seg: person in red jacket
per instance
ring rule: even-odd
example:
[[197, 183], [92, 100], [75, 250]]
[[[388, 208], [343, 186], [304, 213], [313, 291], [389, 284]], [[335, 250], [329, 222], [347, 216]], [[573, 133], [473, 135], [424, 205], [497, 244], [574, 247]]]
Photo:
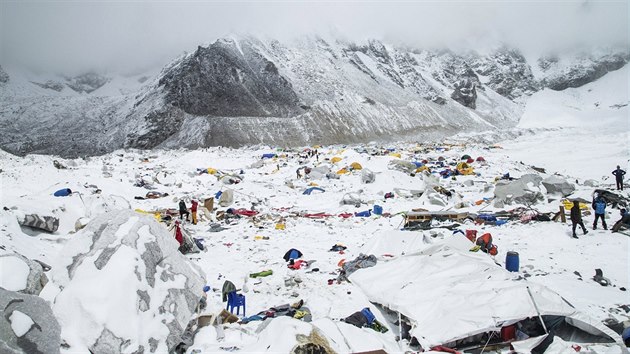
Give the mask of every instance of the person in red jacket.
[[183, 244], [183, 236], [180, 223], [177, 219], [175, 222], [175, 238], [178, 242], [180, 246]]
[[476, 245], [480, 246], [480, 250], [481, 250], [485, 253], [489, 253], [492, 248], [493, 244], [492, 243], [492, 237], [490, 233], [485, 233], [476, 239]]
[[191, 208], [192, 216], [192, 222], [195, 226], [197, 223], [197, 213], [198, 203], [196, 200], [192, 200]]

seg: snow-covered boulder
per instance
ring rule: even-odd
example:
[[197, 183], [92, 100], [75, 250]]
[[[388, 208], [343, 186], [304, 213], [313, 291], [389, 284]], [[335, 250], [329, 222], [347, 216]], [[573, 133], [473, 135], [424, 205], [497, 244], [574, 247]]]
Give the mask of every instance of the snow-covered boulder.
[[543, 185], [546, 189], [548, 194], [559, 194], [565, 197], [571, 194], [575, 191], [575, 186], [564, 179], [554, 175], [552, 175], [541, 181]]
[[22, 294], [0, 288], [0, 352], [8, 354], [20, 354], [24, 353], [35, 354], [54, 354], [60, 352], [60, 329], [59, 324], [47, 302], [38, 296]]
[[202, 294], [203, 283], [202, 272], [178, 251], [179, 244], [167, 230], [152, 217], [139, 214], [129, 210], [121, 210], [103, 214], [93, 219], [88, 226], [76, 234], [61, 251], [60, 262], [53, 274], [54, 283], [61, 288], [54, 301], [53, 309], [61, 325], [63, 337], [75, 352], [111, 353], [131, 352], [158, 353], [170, 352], [177, 346]]
[[545, 200], [540, 188], [542, 179], [540, 176], [532, 174], [527, 174], [518, 179], [513, 181], [503, 180], [498, 181], [495, 187], [494, 196], [494, 206], [500, 208], [507, 204], [517, 203], [524, 204], [534, 204], [539, 201]]
[[48, 279], [43, 270], [41, 264], [16, 253], [10, 254], [0, 255], [0, 269], [2, 273], [2, 277], [0, 277], [0, 287], [10, 291], [14, 291], [28, 294], [39, 295], [39, 294], [48, 281]]

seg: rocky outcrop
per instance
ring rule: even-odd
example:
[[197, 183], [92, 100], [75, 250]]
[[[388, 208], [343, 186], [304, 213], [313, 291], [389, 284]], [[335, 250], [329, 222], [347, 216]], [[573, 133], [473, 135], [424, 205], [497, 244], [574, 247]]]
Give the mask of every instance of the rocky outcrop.
[[279, 71], [275, 63], [269, 60], [251, 46], [249, 42], [237, 43], [233, 40], [220, 40], [207, 47], [199, 47], [192, 55], [166, 71], [159, 81], [159, 85], [165, 89], [167, 104], [178, 108], [187, 113], [200, 116], [245, 117], [260, 116], [287, 117], [302, 113], [297, 96], [293, 90], [291, 84]]
[[453, 92], [451, 95], [451, 98], [464, 106], [474, 109], [476, 108], [476, 101], [477, 97], [476, 86], [472, 79], [466, 78], [457, 83]]
[[201, 276], [202, 272], [178, 251], [178, 243], [165, 227], [156, 222], [154, 218], [141, 215], [128, 209], [104, 214], [94, 219], [83, 229], [76, 234], [61, 252], [61, 259], [65, 260], [63, 267], [56, 269], [53, 278], [62, 289], [55, 299], [53, 309], [64, 331], [79, 334], [79, 338], [66, 338], [71, 349], [82, 352], [89, 350], [95, 353], [116, 353], [125, 352], [154, 353], [171, 352], [178, 344], [203, 292], [204, 281]]
[[524, 57], [518, 50], [505, 47], [502, 47], [488, 56], [471, 59], [471, 65], [477, 74], [482, 76], [487, 77], [486, 85], [501, 95], [512, 100], [532, 94], [539, 90], [539, 84], [533, 75], [530, 67]]
[[573, 60], [568, 63], [562, 61], [556, 56], [549, 56], [540, 58], [537, 62], [538, 67], [547, 75], [541, 81], [541, 85], [549, 88], [553, 90], [563, 90], [569, 88], [576, 88], [599, 79], [607, 73], [622, 68], [630, 59], [630, 54], [626, 53], [609, 53], [601, 56], [597, 56], [589, 54], [583, 54], [578, 56]]
[[2, 66], [0, 66], [0, 84], [2, 84], [7, 83], [10, 79], [9, 75], [3, 70]]
[[47, 302], [38, 296], [23, 294], [0, 288], [0, 352], [8, 354], [55, 354], [60, 352], [60, 326]]
[[101, 87], [107, 83], [110, 79], [101, 75], [95, 73], [89, 72], [70, 78], [66, 78], [66, 85], [76, 92], [83, 93], [90, 93]]
[[0, 263], [3, 274], [3, 278], [0, 284], [5, 289], [31, 295], [39, 295], [39, 294], [48, 281], [48, 279], [41, 264], [16, 253], [10, 254], [0, 255]]

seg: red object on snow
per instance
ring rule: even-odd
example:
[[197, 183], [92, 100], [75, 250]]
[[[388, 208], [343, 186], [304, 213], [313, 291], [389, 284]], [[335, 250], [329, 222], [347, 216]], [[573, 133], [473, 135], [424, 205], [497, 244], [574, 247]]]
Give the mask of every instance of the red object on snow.
[[319, 213], [314, 213], [304, 214], [304, 217], [315, 219], [325, 218], [326, 217], [330, 217], [334, 215], [330, 214], [327, 214], [323, 212]]
[[466, 164], [467, 162], [469, 164], [474, 162], [475, 160], [471, 158], [469, 158], [466, 160]]
[[511, 341], [515, 339], [516, 337], [516, 326], [514, 325], [509, 325], [511, 326], [502, 327], [501, 330], [501, 337], [503, 341]]
[[244, 209], [238, 209], [233, 211], [233, 214], [238, 215], [244, 216], [248, 216], [248, 217], [257, 215], [258, 213], [257, 211]]
[[307, 266], [308, 264], [306, 261], [302, 260], [296, 260], [292, 265], [288, 265], [288, 268], [296, 270], [298, 270], [300, 269], [302, 265]]
[[349, 218], [353, 216], [353, 214], [351, 213], [342, 213], [337, 216], [344, 218], [345, 220], [345, 218]]
[[180, 247], [183, 243], [183, 236], [180, 225], [178, 224], [176, 224], [175, 229], [175, 238], [179, 243]]
[[487, 161], [482, 157], [480, 156], [478, 157], [477, 157], [476, 161], [481, 162]]
[[432, 351], [444, 352], [456, 354], [462, 354], [458, 351], [454, 350], [454, 349], [443, 346], [436, 346], [429, 349]]
[[474, 243], [476, 239], [477, 234], [477, 230], [468, 229], [467, 231], [466, 229], [466, 233], [465, 235], [470, 241]]

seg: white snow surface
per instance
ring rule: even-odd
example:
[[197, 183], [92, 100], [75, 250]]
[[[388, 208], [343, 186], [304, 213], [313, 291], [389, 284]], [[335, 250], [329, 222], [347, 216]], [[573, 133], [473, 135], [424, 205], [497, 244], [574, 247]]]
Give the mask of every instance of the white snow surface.
[[[375, 204], [383, 206], [384, 212], [394, 214], [416, 208], [470, 212], [498, 212], [491, 204], [474, 202], [493, 196], [492, 189], [495, 178], [509, 172], [514, 177], [536, 172], [530, 166], [546, 167], [543, 178], [556, 173], [572, 182], [577, 181], [575, 195], [590, 200], [593, 189], [582, 184], [587, 179], [594, 179], [600, 188], [614, 189], [610, 173], [618, 163], [628, 170], [628, 138], [627, 107], [611, 108], [612, 104], [627, 104], [627, 96], [613, 96], [623, 71], [610, 73], [591, 86], [559, 92], [544, 91], [533, 95], [520, 128], [502, 135], [495, 132], [455, 137], [467, 145], [440, 145], [420, 147], [412, 144], [386, 145], [408, 162], [445, 157], [447, 162], [458, 161], [462, 155], [483, 156], [488, 163], [472, 163], [476, 175], [440, 180], [440, 185], [460, 195], [443, 199], [447, 206], [433, 205], [428, 197], [383, 199], [384, 194], [396, 188], [424, 190], [420, 174], [414, 176], [387, 168], [393, 156], [373, 156], [355, 151], [356, 146], [327, 146], [319, 148], [320, 158], [298, 158], [296, 152], [283, 152], [264, 146], [235, 149], [218, 147], [196, 150], [118, 151], [98, 157], [70, 160], [32, 154], [23, 158], [0, 152], [2, 171], [0, 202], [10, 210], [0, 210], [0, 226], [6, 236], [1, 253], [17, 252], [54, 265], [60, 261], [60, 249], [72, 239], [77, 218], [93, 218], [102, 212], [123, 208], [139, 209], [176, 208], [179, 200], [212, 198], [217, 191], [233, 188], [235, 199], [234, 208], [254, 208], [262, 214], [255, 219], [243, 218], [219, 232], [210, 232], [209, 221], [201, 211], [198, 225], [183, 224], [189, 235], [203, 240], [207, 250], [187, 257], [201, 267], [212, 289], [208, 294], [208, 313], [217, 313], [226, 306], [221, 301], [221, 285], [229, 279], [241, 290], [247, 278], [247, 317], [270, 307], [303, 299], [314, 319], [310, 324], [288, 318], [276, 318], [260, 330], [261, 322], [225, 325], [218, 334], [217, 327], [205, 327], [198, 333], [190, 349], [213, 353], [233, 346], [245, 352], [288, 352], [296, 345], [296, 334], [308, 335], [314, 327], [324, 334], [332, 348], [341, 353], [380, 349], [393, 353], [408, 350], [408, 343], [395, 341], [399, 329], [369, 300], [375, 300], [354, 283], [327, 283], [337, 277], [338, 263], [367, 252], [376, 255], [379, 263], [401, 261], [406, 255], [452, 239], [452, 231], [440, 227], [429, 231], [401, 231], [401, 215], [341, 218], [337, 214], [372, 209]], [[460, 228], [492, 233], [500, 254], [489, 259], [504, 266], [507, 251], [520, 252], [520, 273], [531, 283], [558, 294], [595, 322], [611, 317], [620, 321], [629, 319], [619, 306], [627, 303], [630, 284], [630, 237], [590, 227], [594, 216], [586, 214], [584, 222], [591, 232], [573, 240], [569, 222], [510, 222], [501, 226], [477, 225], [467, 220]], [[135, 253], [122, 250], [108, 266], [120, 268], [120, 279], [91, 279], [88, 274], [81, 278], [111, 302], [114, 296], [122, 307], [115, 314], [138, 313], [125, 299], [125, 280], [135, 276], [132, 269], [125, 269]], [[362, 185], [360, 171], [341, 175], [340, 179], [298, 180], [295, 172], [298, 166], [328, 164], [334, 172], [356, 161], [376, 174], [376, 182]], [[59, 230], [53, 235], [20, 229], [14, 215], [25, 212], [60, 217]], [[368, 306], [389, 331], [385, 334], [336, 321]], [[318, 272], [288, 269], [282, 257], [289, 248], [297, 248]], [[112, 319], [96, 301], [81, 304], [119, 331], [134, 330], [124, 318]], [[213, 175], [197, 174], [196, 169], [212, 167], [224, 173], [243, 174], [243, 182], [227, 186]], [[137, 178], [146, 177], [159, 192], [169, 192], [168, 198], [137, 200], [133, 196], [144, 196], [148, 189], [133, 186]], [[90, 328], [77, 328], [70, 319], [61, 322], [64, 339], [71, 344], [80, 343], [81, 332]], [[73, 303], [68, 299], [56, 299], [59, 285], [53, 277], [41, 294], [46, 300]], [[356, 192], [365, 203], [358, 207], [338, 204], [345, 193]], [[553, 197], [532, 207], [542, 212], [556, 212], [560, 203]], [[603, 287], [591, 279], [598, 267], [614, 285]], [[249, 168], [269, 151], [282, 155], [276, 159], [265, 159], [261, 167]], [[324, 219], [310, 219], [294, 215], [320, 212], [335, 215]], [[52, 192], [66, 187], [79, 192], [67, 197], [53, 197]], [[617, 209], [608, 208], [606, 218], [609, 228], [619, 218]], [[303, 196], [302, 192], [313, 182], [326, 191]], [[274, 275], [248, 280], [248, 274], [270, 269]], [[572, 115], [571, 126], [553, 123], [561, 115]], [[610, 113], [610, 119], [599, 119], [596, 130], [586, 116], [597, 117]], [[348, 247], [343, 253], [327, 251], [338, 242]], [[553, 349], [562, 351], [570, 346], [554, 340]], [[69, 167], [63, 171], [53, 168], [54, 159]], [[287, 286], [285, 280], [298, 277], [301, 282]], [[323, 160], [337, 156], [343, 159], [335, 164]], [[598, 108], [587, 98], [601, 98]], [[274, 228], [284, 218], [286, 230]], [[490, 139], [504, 148], [491, 148]], [[79, 346], [61, 350], [69, 354]], [[508, 205], [508, 210], [520, 205]]]
[[0, 257], [0, 287], [4, 288], [11, 291], [17, 291], [24, 290], [27, 284], [27, 280], [30, 270], [28, 264], [18, 257], [10, 257]]
[[16, 310], [11, 313], [9, 318], [11, 325], [13, 331], [17, 337], [21, 337], [29, 331], [34, 323], [33, 319], [22, 312]]

